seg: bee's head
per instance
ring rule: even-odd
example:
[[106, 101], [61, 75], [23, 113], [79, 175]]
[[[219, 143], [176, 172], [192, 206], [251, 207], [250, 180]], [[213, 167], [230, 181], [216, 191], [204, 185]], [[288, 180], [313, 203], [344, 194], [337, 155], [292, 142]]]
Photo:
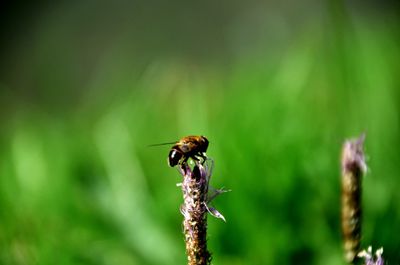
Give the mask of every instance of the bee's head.
[[168, 158], [168, 163], [170, 167], [173, 167], [177, 165], [183, 156], [183, 153], [178, 150], [173, 148], [170, 152]]
[[208, 147], [209, 143], [208, 139], [204, 136], [200, 136], [200, 140], [202, 148], [203, 149], [202, 152], [206, 152], [206, 151]]

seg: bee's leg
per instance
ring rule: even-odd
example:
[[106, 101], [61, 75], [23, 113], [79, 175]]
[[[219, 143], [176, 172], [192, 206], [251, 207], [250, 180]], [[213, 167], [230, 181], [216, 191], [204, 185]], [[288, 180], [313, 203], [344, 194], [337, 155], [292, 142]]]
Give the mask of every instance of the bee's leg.
[[199, 153], [198, 155], [201, 159], [202, 157], [203, 162], [202, 160], [202, 166], [204, 164], [207, 159], [207, 157], [205, 153]]
[[203, 166], [205, 162], [206, 162], [207, 158], [207, 157], [205, 153], [199, 153], [190, 157], [192, 158], [192, 159], [198, 162], [200, 162]]
[[194, 155], [190, 157], [192, 158], [192, 159], [197, 162], [200, 162], [200, 159], [195, 155]]
[[183, 164], [187, 164], [187, 162], [189, 158], [188, 156], [185, 156], [181, 163]]

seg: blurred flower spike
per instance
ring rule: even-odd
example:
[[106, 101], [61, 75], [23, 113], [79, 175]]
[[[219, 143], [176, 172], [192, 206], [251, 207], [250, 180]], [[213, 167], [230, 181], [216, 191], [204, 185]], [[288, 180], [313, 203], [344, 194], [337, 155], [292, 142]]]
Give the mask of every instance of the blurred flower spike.
[[358, 253], [358, 257], [363, 258], [365, 261], [364, 265], [384, 265], [384, 260], [382, 256], [383, 252], [383, 248], [378, 249], [375, 253], [375, 258], [372, 253], [372, 248], [371, 246], [366, 250], [362, 250], [362, 251]]
[[362, 233], [361, 224], [362, 219], [362, 178], [365, 174], [367, 170], [367, 166], [365, 162], [365, 157], [363, 149], [363, 144], [365, 140], [365, 133], [356, 139], [346, 140], [342, 149], [342, 158], [341, 162], [342, 166], [341, 187], [341, 222], [343, 238], [344, 255], [345, 259], [348, 264], [355, 264], [355, 258], [360, 249]]

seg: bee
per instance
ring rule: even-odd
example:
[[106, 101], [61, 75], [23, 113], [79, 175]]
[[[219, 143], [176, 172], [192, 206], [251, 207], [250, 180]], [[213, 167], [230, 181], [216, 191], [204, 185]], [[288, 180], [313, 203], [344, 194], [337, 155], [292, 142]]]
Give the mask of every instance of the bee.
[[168, 156], [168, 164], [171, 168], [179, 164], [183, 164], [187, 162], [189, 158], [192, 158], [193, 160], [200, 161], [200, 157], [204, 162], [206, 159], [206, 155], [205, 153], [208, 147], [209, 143], [208, 139], [203, 136], [187, 136], [180, 139], [179, 141], [175, 142], [152, 145], [150, 146], [157, 146], [161, 145], [174, 144], [171, 149]]

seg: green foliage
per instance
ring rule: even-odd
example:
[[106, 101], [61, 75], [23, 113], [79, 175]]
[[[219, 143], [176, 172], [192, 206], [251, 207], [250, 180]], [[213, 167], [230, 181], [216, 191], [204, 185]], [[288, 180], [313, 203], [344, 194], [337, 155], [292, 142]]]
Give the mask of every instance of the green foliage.
[[[399, 192], [399, 113], [399, 39], [389, 18], [383, 21], [374, 18], [354, 17], [327, 15], [331, 20], [314, 17], [311, 23], [304, 22], [294, 35], [268, 46], [268, 40], [260, 40], [256, 51], [209, 62], [205, 59], [197, 64], [191, 56], [158, 55], [134, 65], [136, 53], [130, 53], [130, 44], [135, 43], [131, 36], [123, 35], [108, 45], [98, 45], [104, 51], [89, 72], [83, 68], [85, 80], [80, 82], [77, 66], [83, 67], [79, 45], [49, 52], [56, 55], [59, 65], [46, 56], [46, 44], [53, 48], [51, 34], [57, 31], [44, 21], [32, 54], [21, 54], [28, 59], [35, 57], [33, 65], [19, 64], [31, 70], [18, 69], [18, 80], [26, 80], [33, 75], [32, 86], [45, 95], [39, 99], [20, 100], [12, 95], [3, 115], [0, 155], [0, 264], [175, 264], [186, 264], [179, 206], [182, 202], [181, 190], [174, 185], [182, 180], [177, 171], [166, 166], [169, 147], [148, 148], [149, 144], [172, 141], [189, 134], [204, 135], [210, 140], [208, 155], [216, 161], [211, 185], [233, 190], [213, 202], [226, 218], [228, 223], [209, 217], [209, 248], [213, 255], [213, 263], [221, 265], [262, 264], [343, 264], [340, 228], [340, 175], [339, 154], [343, 139], [366, 132], [366, 151], [370, 170], [364, 180], [363, 248], [372, 245], [376, 248], [383, 246], [385, 259], [393, 265], [400, 261], [400, 239], [396, 232], [400, 229]], [[3, 71], [5, 87], [16, 85], [9, 76], [13, 69]], [[66, 32], [79, 27], [74, 25], [67, 29], [61, 23], [54, 26]], [[59, 84], [61, 96], [56, 93]], [[91, 44], [97, 48], [95, 39]]]

